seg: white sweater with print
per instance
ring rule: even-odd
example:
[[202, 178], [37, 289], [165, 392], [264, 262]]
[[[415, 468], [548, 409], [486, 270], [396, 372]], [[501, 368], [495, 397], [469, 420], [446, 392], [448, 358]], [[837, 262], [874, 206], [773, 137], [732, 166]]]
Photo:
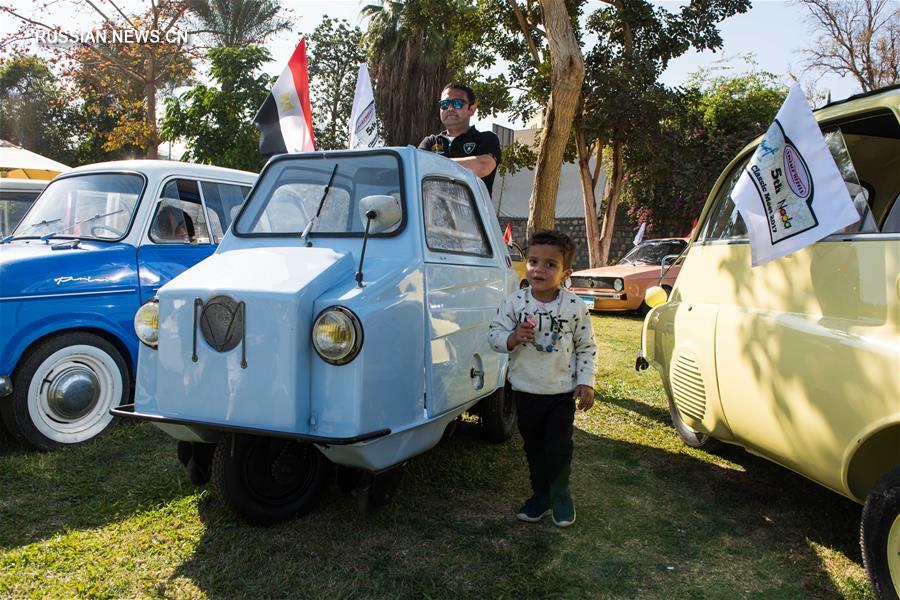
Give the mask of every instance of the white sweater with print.
[[[554, 394], [571, 392], [578, 385], [594, 386], [596, 355], [597, 351], [589, 312], [583, 301], [576, 294], [561, 288], [557, 300], [539, 308], [531, 294], [531, 288], [527, 287], [512, 294], [505, 299], [490, 327], [490, 344], [496, 351], [510, 354], [508, 380], [514, 390], [538, 394]], [[535, 343], [522, 343], [511, 350], [507, 350], [507, 339], [519, 322], [526, 322], [531, 317], [535, 326]]]

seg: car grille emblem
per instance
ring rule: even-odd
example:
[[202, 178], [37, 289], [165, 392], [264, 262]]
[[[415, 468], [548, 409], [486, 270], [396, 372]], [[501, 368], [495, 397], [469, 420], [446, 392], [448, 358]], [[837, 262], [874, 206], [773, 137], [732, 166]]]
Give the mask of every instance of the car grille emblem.
[[240, 343], [242, 347], [241, 367], [246, 369], [245, 340], [245, 303], [223, 295], [211, 298], [205, 304], [199, 297], [194, 300], [194, 344], [192, 360], [198, 362], [196, 347], [198, 309], [200, 309], [199, 320], [200, 329], [206, 342], [217, 351], [223, 353], [232, 350]]

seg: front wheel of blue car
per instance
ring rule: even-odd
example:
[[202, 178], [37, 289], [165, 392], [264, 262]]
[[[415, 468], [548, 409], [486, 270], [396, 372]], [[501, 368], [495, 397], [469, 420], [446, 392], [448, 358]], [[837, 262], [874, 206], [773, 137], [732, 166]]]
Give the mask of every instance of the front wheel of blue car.
[[13, 395], [0, 402], [0, 408], [5, 426], [15, 436], [42, 450], [50, 450], [86, 442], [100, 435], [113, 426], [114, 419], [108, 410], [123, 403], [130, 395], [131, 378], [127, 364], [120, 351], [109, 341], [93, 333], [76, 331], [61, 334], [41, 341], [28, 351], [13, 374]]
[[313, 444], [288, 439], [232, 434], [219, 441], [213, 458], [212, 477], [217, 495], [233, 513], [251, 523], [262, 525], [271, 525], [309, 513], [318, 503], [326, 489], [331, 464]]

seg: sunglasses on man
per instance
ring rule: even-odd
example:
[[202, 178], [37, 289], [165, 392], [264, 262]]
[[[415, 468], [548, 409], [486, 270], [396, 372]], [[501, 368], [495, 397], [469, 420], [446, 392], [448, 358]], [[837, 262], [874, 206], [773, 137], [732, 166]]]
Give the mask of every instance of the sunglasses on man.
[[465, 100], [459, 99], [444, 99], [439, 101], [439, 106], [441, 110], [447, 110], [451, 106], [457, 110], [462, 109], [464, 105], [469, 103]]

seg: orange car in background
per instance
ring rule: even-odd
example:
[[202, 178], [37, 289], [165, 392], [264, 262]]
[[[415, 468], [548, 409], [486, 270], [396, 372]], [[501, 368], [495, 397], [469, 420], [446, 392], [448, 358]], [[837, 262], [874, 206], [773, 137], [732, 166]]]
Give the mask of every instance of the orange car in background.
[[[677, 259], [687, 247], [688, 242], [687, 238], [660, 238], [641, 242], [625, 255], [616, 265], [575, 271], [570, 278], [570, 290], [579, 295], [591, 311], [606, 311], [615, 312], [638, 311], [643, 315], [650, 310], [644, 301], [644, 292], [651, 286], [660, 285], [669, 293], [682, 266]], [[664, 266], [667, 267], [661, 280]]]

